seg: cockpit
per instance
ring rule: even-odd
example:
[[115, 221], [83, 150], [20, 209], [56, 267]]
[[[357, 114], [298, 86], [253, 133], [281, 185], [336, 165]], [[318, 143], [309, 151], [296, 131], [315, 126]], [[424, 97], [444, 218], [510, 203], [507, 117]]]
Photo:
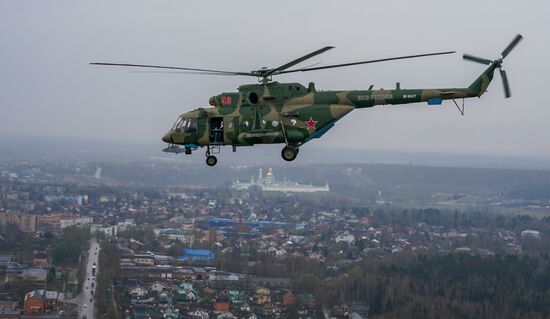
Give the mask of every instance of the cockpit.
[[197, 118], [188, 118], [180, 117], [174, 124], [171, 130], [177, 133], [196, 133], [197, 131]]
[[163, 141], [167, 143], [177, 143], [177, 141], [184, 138], [184, 134], [187, 134], [188, 137], [192, 134], [196, 134], [198, 130], [198, 117], [192, 117], [180, 116], [170, 129], [170, 131], [165, 134], [162, 138]]

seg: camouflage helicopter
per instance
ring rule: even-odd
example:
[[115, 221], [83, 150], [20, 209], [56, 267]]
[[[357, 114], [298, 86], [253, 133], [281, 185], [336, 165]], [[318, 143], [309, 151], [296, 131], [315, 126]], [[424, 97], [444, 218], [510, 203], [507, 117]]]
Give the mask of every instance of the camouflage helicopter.
[[[180, 115], [174, 125], [161, 139], [170, 145], [163, 152], [191, 154], [200, 147], [206, 147], [206, 163], [210, 166], [216, 165], [217, 159], [214, 154], [218, 154], [221, 146], [231, 145], [234, 152], [238, 146], [251, 146], [257, 144], [284, 144], [281, 155], [284, 160], [292, 161], [297, 157], [300, 147], [313, 139], [320, 138], [335, 125], [337, 121], [355, 109], [372, 107], [376, 105], [417, 103], [426, 101], [430, 105], [441, 105], [443, 100], [452, 100], [463, 116], [464, 114], [464, 99], [483, 95], [493, 78], [494, 72], [498, 67], [501, 76], [506, 99], [511, 96], [509, 85], [506, 73], [502, 68], [503, 60], [522, 39], [519, 33], [502, 52], [500, 58], [491, 60], [464, 54], [464, 59], [490, 66], [466, 88], [402, 89], [398, 82], [395, 89], [388, 90], [382, 89], [374, 90], [372, 84], [367, 90], [335, 91], [317, 91], [313, 82], [306, 87], [298, 83], [280, 83], [272, 80], [272, 76], [298, 72], [305, 72], [380, 62], [449, 54], [453, 51], [419, 54], [348, 63], [290, 69], [297, 64], [334, 48], [327, 46], [275, 68], [267, 68], [246, 72], [240, 72], [168, 66], [114, 63], [90, 63], [96, 65], [165, 69], [184, 73], [201, 74], [247, 76], [258, 77], [259, 84], [240, 85], [237, 92], [226, 92], [213, 96], [209, 100], [210, 108], [198, 108]], [[457, 104], [456, 99], [462, 99], [462, 107]]]

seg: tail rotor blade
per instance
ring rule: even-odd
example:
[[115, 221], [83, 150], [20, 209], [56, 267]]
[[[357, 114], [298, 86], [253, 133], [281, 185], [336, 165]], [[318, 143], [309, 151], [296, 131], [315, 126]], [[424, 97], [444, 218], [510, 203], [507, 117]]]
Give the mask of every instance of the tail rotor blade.
[[467, 54], [464, 54], [463, 57], [463, 59], [479, 63], [489, 65], [493, 62], [492, 61], [487, 59], [482, 58]]
[[509, 84], [505, 70], [501, 69], [500, 68], [500, 73], [503, 85], [505, 96], [505, 98], [509, 98], [511, 95]]
[[519, 33], [512, 41], [502, 52], [502, 57], [505, 58], [515, 47], [523, 38]]

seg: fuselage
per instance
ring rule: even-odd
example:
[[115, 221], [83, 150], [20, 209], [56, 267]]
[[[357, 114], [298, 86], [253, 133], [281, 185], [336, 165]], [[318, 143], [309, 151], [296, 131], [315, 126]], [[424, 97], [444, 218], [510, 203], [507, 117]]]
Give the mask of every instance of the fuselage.
[[307, 88], [299, 83], [271, 83], [240, 86], [238, 92], [226, 92], [210, 98], [211, 108], [199, 108], [181, 115], [170, 131], [163, 137], [163, 141], [188, 147], [215, 145], [231, 145], [240, 146], [264, 143], [284, 143], [298, 146], [324, 134], [341, 118], [356, 108], [366, 108], [378, 105], [427, 102], [431, 105], [439, 105], [443, 100], [479, 97], [484, 93], [493, 76], [495, 65], [491, 65], [468, 88], [410, 89], [399, 89], [381, 90], [316, 91], [312, 82]]

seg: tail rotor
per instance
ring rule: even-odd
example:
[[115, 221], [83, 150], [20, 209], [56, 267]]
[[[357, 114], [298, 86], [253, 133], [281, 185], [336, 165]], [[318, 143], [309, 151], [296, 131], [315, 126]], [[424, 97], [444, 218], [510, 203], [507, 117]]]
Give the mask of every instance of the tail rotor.
[[503, 60], [504, 60], [523, 38], [519, 33], [501, 53], [501, 58], [495, 60], [491, 60], [467, 54], [463, 54], [463, 59], [470, 61], [488, 65], [494, 64], [499, 70], [502, 80], [505, 98], [509, 98], [511, 96], [511, 92], [506, 72], [502, 67]]

